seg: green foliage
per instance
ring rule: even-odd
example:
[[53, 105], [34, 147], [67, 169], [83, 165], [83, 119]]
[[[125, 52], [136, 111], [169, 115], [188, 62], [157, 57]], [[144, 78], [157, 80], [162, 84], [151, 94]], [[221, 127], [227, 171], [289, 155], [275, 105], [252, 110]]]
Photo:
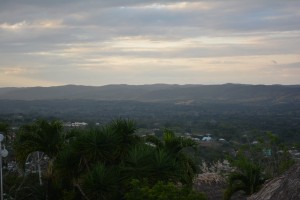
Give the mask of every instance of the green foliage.
[[61, 150], [66, 140], [65, 136], [66, 136], [63, 132], [63, 127], [61, 121], [54, 120], [49, 122], [45, 120], [38, 120], [33, 123], [22, 126], [17, 134], [16, 138], [13, 144], [14, 153], [19, 166], [24, 170], [23, 176], [26, 176], [25, 169], [25, 164], [30, 156], [36, 157], [35, 160], [39, 160], [37, 165], [40, 167], [40, 153], [32, 154], [36, 152], [41, 152], [49, 157], [49, 161], [47, 166], [47, 170], [43, 170], [43, 175], [44, 183], [42, 183], [42, 178], [43, 177], [39, 176], [39, 180], [40, 184], [36, 185], [31, 184], [27, 187], [25, 187], [27, 192], [33, 195], [28, 197], [29, 199], [33, 199], [38, 195], [34, 195], [40, 193], [44, 195], [49, 199], [56, 199], [60, 192], [53, 183], [53, 162], [58, 154]]
[[82, 134], [78, 135], [75, 140], [71, 143], [71, 147], [75, 150], [80, 158], [84, 161], [86, 165], [90, 165], [99, 160], [105, 163], [112, 162], [119, 156], [118, 151], [120, 140], [118, 135], [106, 128], [102, 129], [88, 130], [82, 132]]
[[11, 200], [9, 199], [24, 200], [42, 200], [46, 199], [46, 194], [45, 187], [39, 185], [38, 176], [35, 174], [30, 174], [27, 176], [23, 177], [16, 173], [10, 173], [5, 176], [3, 180], [4, 182], [4, 187], [5, 195], [4, 199]]
[[[195, 147], [196, 143], [192, 140], [176, 136], [173, 132], [166, 130], [162, 140], [155, 137], [143, 139], [135, 135], [135, 123], [130, 120], [119, 119], [99, 128], [71, 130], [70, 132], [64, 133], [60, 122], [54, 121], [48, 122], [44, 120], [39, 120], [32, 124], [26, 125], [21, 128], [14, 145], [15, 152], [19, 163], [24, 166], [26, 160], [30, 154], [37, 151], [43, 152], [50, 158], [50, 162], [47, 168], [51, 167], [50, 172], [43, 173], [45, 182], [43, 186], [37, 185], [25, 186], [24, 194], [36, 190], [44, 191], [43, 195], [46, 195], [47, 199], [66, 199], [70, 200], [91, 199], [122, 199], [130, 187], [130, 182], [132, 179], [141, 180], [147, 179], [150, 187], [154, 186], [161, 181], [165, 183], [170, 182], [166, 186], [170, 191], [175, 190], [179, 191], [178, 195], [187, 196], [192, 199], [197, 196], [192, 192], [186, 189], [179, 189], [170, 183], [191, 186], [192, 181], [197, 171], [196, 165], [187, 149]], [[165, 185], [159, 185], [153, 188], [156, 190]], [[28, 197], [35, 199], [38, 195]], [[169, 193], [167, 197], [171, 197]]]
[[62, 133], [62, 123], [58, 121], [54, 121], [48, 122], [45, 120], [39, 120], [31, 124], [25, 125], [21, 127], [14, 142], [13, 146], [16, 156], [16, 158], [20, 166], [24, 166], [26, 160], [29, 155], [34, 152], [39, 151], [44, 153], [52, 159], [56, 156], [61, 149], [64, 142], [64, 136]]
[[125, 194], [125, 199], [128, 200], [142, 200], [140, 199], [147, 200], [205, 200], [206, 198], [204, 194], [196, 192], [192, 190], [174, 185], [174, 183], [168, 182], [167, 183], [160, 181], [155, 184], [156, 185], [151, 186], [145, 181], [142, 182], [137, 180], [133, 180], [131, 183], [131, 191]]
[[287, 148], [282, 142], [277, 135], [274, 134], [270, 132], [267, 132], [264, 136], [259, 139], [259, 143], [254, 145], [245, 145], [243, 149], [243, 151], [248, 152], [251, 159], [255, 161], [257, 165], [259, 165], [265, 174], [266, 178], [271, 178], [279, 175], [289, 168], [294, 162], [287, 150]]
[[[114, 185], [114, 188], [123, 187], [122, 192], [128, 185], [129, 181], [133, 178], [141, 179], [148, 178], [152, 184], [160, 180], [166, 180], [179, 181], [180, 170], [179, 169], [180, 165], [177, 162], [175, 157], [170, 152], [163, 148], [159, 148], [149, 144], [137, 138], [134, 134], [135, 129], [132, 121], [116, 120], [100, 129], [94, 129], [82, 130], [68, 143], [57, 157], [55, 164], [58, 179], [60, 179], [60, 185], [71, 185], [71, 182], [78, 188], [82, 196], [97, 198], [106, 198], [110, 194], [117, 194], [117, 192], [106, 192], [101, 190], [100, 188], [106, 189], [104, 186], [109, 186]], [[109, 176], [111, 178], [100, 178], [111, 169], [119, 168], [120, 173]], [[70, 191], [64, 193], [72, 196]], [[113, 183], [108, 180], [114, 180]], [[99, 167], [99, 162], [102, 163]], [[94, 178], [98, 176], [99, 178]]]
[[99, 163], [99, 164], [95, 165], [92, 170], [83, 175], [80, 181], [80, 185], [83, 191], [84, 191], [84, 195], [90, 199], [104, 200], [108, 199], [112, 200], [115, 199], [119, 199], [119, 189], [118, 191], [119, 183], [119, 171], [116, 167], [110, 168], [106, 168], [103, 164]]
[[58, 155], [54, 163], [56, 182], [64, 193], [64, 198], [71, 199], [76, 199], [75, 197], [79, 195], [80, 196], [93, 199], [100, 199], [113, 198], [112, 194], [120, 193], [114, 188], [118, 188], [121, 184], [121, 180], [119, 171], [119, 167], [127, 154], [128, 154], [129, 148], [139, 142], [133, 135], [135, 129], [134, 129], [132, 121], [120, 120], [116, 120], [111, 123], [100, 128], [94, 129], [83, 129], [72, 132], [73, 137], [65, 144], [62, 150]]
[[120, 142], [119, 140], [118, 148], [119, 158], [127, 155], [127, 153], [132, 147], [134, 145], [138, 142], [139, 142], [139, 137], [135, 135], [136, 127], [135, 121], [122, 119], [116, 119], [118, 120], [114, 120], [106, 127], [109, 129], [114, 133], [118, 135]]
[[0, 132], [7, 133], [9, 129], [9, 125], [6, 123], [0, 122]]
[[175, 159], [173, 158], [163, 150], [158, 150], [151, 146], [143, 144], [140, 144], [131, 149], [128, 155], [124, 160], [122, 167], [122, 173], [124, 177], [128, 180], [135, 178], [141, 180], [145, 178], [150, 178], [151, 182], [155, 182], [158, 180], [162, 180], [175, 179], [172, 177], [178, 176], [177, 173], [178, 172], [176, 167]]
[[177, 166], [178, 171], [176, 172], [180, 174], [179, 181], [184, 184], [188, 184], [191, 185], [194, 177], [195, 175], [198, 171], [195, 161], [190, 154], [186, 151], [189, 147], [190, 148], [196, 149], [197, 143], [191, 139], [177, 136], [170, 130], [166, 129], [163, 134], [163, 138], [160, 142], [159, 140], [152, 136], [146, 138], [147, 141], [154, 145], [155, 145], [158, 150], [162, 150], [166, 152], [173, 158], [174, 158]]
[[235, 171], [229, 174], [228, 181], [229, 185], [225, 192], [225, 199], [229, 199], [235, 192], [240, 191], [244, 191], [246, 195], [250, 195], [257, 191], [266, 179], [272, 178], [279, 175], [289, 168], [294, 162], [290, 155], [286, 150], [286, 148], [281, 142], [278, 136], [275, 135], [270, 132], [267, 132], [265, 138], [260, 138], [258, 144], [248, 144], [241, 147], [237, 156], [232, 160], [232, 164], [236, 169]]
[[224, 197], [225, 200], [228, 200], [235, 192], [240, 191], [244, 191], [246, 195], [250, 195], [254, 193], [259, 190], [260, 186], [264, 183], [264, 179], [261, 168], [255, 163], [246, 157], [242, 155], [239, 155], [237, 159], [232, 163], [235, 168], [236, 166], [236, 170], [229, 175], [228, 180], [228, 187], [225, 192]]
[[2, 144], [10, 145], [11, 140], [12, 136], [10, 134], [10, 128], [9, 124], [1, 122], [0, 123], [0, 131], [2, 135], [3, 133], [4, 137], [4, 141], [2, 141]]

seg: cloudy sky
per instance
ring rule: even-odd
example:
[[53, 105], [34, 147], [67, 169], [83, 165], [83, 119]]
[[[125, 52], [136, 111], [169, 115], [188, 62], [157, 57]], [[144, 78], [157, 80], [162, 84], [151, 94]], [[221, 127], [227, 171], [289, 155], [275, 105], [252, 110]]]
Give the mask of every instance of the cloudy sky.
[[167, 83], [176, 84], [212, 84], [235, 83], [260, 84], [300, 84], [300, 0], [160, 0], [19, 0], [0, 0], [0, 87], [15, 86], [44, 86], [74, 84], [86, 85]]

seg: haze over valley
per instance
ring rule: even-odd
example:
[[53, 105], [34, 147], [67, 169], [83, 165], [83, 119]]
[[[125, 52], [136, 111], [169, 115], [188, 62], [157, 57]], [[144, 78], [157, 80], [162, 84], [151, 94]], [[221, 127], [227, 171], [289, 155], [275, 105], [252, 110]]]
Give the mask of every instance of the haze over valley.
[[245, 132], [257, 130], [256, 134], [266, 131], [271, 131], [276, 133], [286, 140], [291, 141], [299, 138], [300, 118], [300, 85], [249, 85], [235, 84], [213, 85], [178, 85], [156, 84], [154, 85], [110, 85], [97, 87], [93, 86], [82, 86], [70, 85], [54, 87], [5, 88], [0, 88], [0, 116], [3, 120], [22, 124], [27, 121], [40, 118], [59, 119], [66, 121], [86, 121], [92, 125], [96, 123], [106, 123], [115, 118], [127, 118], [136, 120], [139, 127], [148, 129], [169, 127], [177, 129], [181, 132], [190, 131], [203, 134], [207, 133], [216, 134], [230, 139], [236, 135], [242, 136]]

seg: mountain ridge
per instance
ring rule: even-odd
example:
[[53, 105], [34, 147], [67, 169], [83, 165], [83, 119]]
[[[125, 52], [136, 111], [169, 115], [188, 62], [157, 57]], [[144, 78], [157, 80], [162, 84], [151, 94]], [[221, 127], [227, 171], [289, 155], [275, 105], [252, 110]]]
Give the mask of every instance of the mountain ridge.
[[20, 88], [16, 87], [4, 88], [0, 88], [0, 99], [5, 100], [60, 100], [58, 99], [73, 100], [83, 99], [90, 100], [119, 100], [149, 102], [181, 102], [183, 101], [196, 102], [200, 103], [213, 101], [235, 103], [240, 102], [270, 102], [275, 103], [296, 102], [300, 102], [300, 85], [259, 85], [237, 84], [209, 85], [197, 85], [190, 84], [186, 85], [166, 84], [140, 85], [115, 84], [115, 85], [94, 86], [74, 85], [68, 85], [48, 87], [28, 87]]

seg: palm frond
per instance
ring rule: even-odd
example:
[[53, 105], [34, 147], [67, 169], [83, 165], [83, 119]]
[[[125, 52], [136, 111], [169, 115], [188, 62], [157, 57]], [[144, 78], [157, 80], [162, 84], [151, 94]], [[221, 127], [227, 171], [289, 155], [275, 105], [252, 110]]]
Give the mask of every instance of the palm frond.
[[119, 170], [116, 168], [107, 168], [104, 164], [98, 163], [97, 165], [93, 167], [93, 170], [83, 175], [79, 184], [81, 187], [86, 196], [90, 199], [106, 200], [109, 199], [118, 199], [119, 174]]
[[143, 144], [139, 144], [132, 148], [129, 152], [127, 156], [124, 160], [122, 166], [122, 176], [126, 179], [133, 179], [131, 178], [142, 179], [151, 176], [151, 158], [155, 152], [156, 151], [153, 147]]
[[102, 161], [101, 162], [109, 164], [109, 163], [114, 161], [118, 156], [117, 154], [118, 152], [119, 137], [113, 132], [112, 132], [107, 129], [95, 129], [93, 130], [88, 130], [86, 131], [75, 139], [72, 143], [72, 147], [78, 154], [81, 158], [85, 158], [88, 164], [91, 165], [96, 162]]

